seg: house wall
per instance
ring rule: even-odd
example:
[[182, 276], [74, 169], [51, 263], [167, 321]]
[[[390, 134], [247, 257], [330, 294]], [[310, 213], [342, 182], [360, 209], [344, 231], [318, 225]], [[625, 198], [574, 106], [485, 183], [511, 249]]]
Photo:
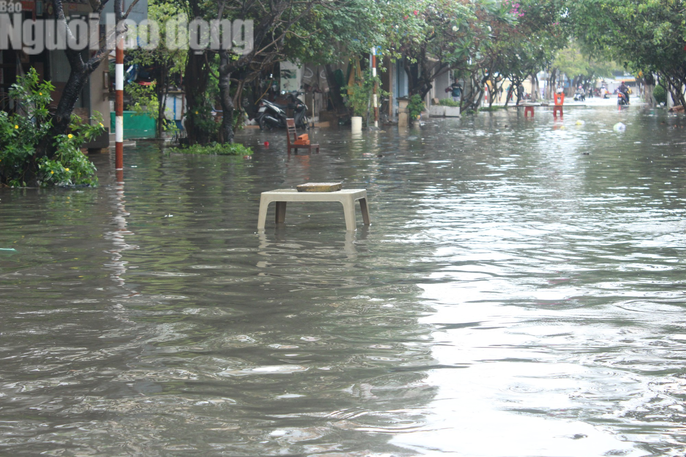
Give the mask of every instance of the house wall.
[[392, 93], [393, 95], [393, 116], [397, 116], [398, 110], [398, 98], [403, 97], [407, 97], [409, 93], [409, 83], [408, 79], [407, 74], [402, 64], [402, 60], [397, 60], [394, 66], [394, 85]]
[[315, 122], [319, 122], [319, 112], [327, 110], [327, 94], [329, 90], [326, 74], [326, 70], [324, 66], [318, 66], [305, 64], [303, 70], [301, 85], [305, 94], [305, 102], [308, 107], [309, 117]]
[[0, 110], [3, 110], [7, 111], [13, 108], [13, 104], [8, 95], [11, 84], [14, 82], [15, 78], [14, 71], [15, 73], [16, 63], [14, 63], [15, 53], [12, 51], [4, 50], [0, 50]]
[[[381, 80], [381, 88], [385, 91], [389, 93], [388, 102], [386, 106], [387, 110], [385, 113], [389, 119], [393, 118], [394, 114], [394, 106], [393, 83], [395, 76], [395, 65], [391, 63], [388, 58], [382, 58], [382, 65], [386, 70], [379, 73], [379, 76]], [[381, 99], [379, 102], [381, 103]]]
[[329, 90], [329, 88], [327, 80], [325, 67], [306, 64], [303, 66], [303, 70], [301, 84], [305, 89], [316, 92], [325, 92]]
[[319, 112], [326, 109], [325, 103], [327, 102], [326, 93], [329, 89], [326, 77], [325, 67], [321, 66], [310, 65], [306, 64], [302, 65], [292, 62], [280, 62], [279, 66], [280, 70], [280, 91], [290, 92], [296, 90], [304, 93], [299, 98], [304, 101], [308, 108], [308, 117], [315, 122], [319, 120]]
[[285, 61], [280, 63], [280, 91], [284, 91], [288, 92], [301, 90], [301, 83], [303, 75], [303, 68], [292, 62]]
[[446, 72], [436, 77], [433, 83], [433, 87], [430, 93], [431, 98], [435, 98], [440, 100], [445, 99], [451, 98], [451, 92], [445, 92], [445, 89], [451, 85], [450, 76], [450, 72]]
[[[65, 53], [61, 51], [49, 52], [50, 68], [50, 74], [47, 76], [55, 88], [52, 94], [53, 103], [58, 103], [61, 98], [65, 87], [70, 75], [71, 69]], [[89, 86], [86, 86], [77, 100], [75, 106], [74, 113], [82, 117], [88, 118], [91, 114], [90, 105], [91, 95]], [[109, 108], [102, 112], [104, 117], [108, 116]], [[88, 59], [87, 51], [84, 51], [84, 59]]]
[[[108, 121], [109, 119], [110, 106], [109, 101], [108, 72], [107, 60], [104, 60], [91, 75], [89, 82], [90, 98], [90, 110], [89, 115], [93, 116], [95, 112], [99, 112], [102, 116], [104, 120]], [[107, 125], [107, 122], [102, 122], [106, 125]]]

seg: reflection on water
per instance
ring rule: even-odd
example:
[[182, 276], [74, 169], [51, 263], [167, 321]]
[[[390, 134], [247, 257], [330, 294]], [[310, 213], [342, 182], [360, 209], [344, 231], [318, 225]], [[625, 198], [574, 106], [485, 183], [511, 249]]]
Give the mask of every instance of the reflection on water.
[[[504, 456], [681, 455], [684, 450], [686, 322], [683, 317], [686, 188], [683, 119], [632, 107], [628, 110], [575, 108], [554, 119], [552, 111], [537, 111], [533, 119], [513, 110], [471, 118], [430, 120], [420, 129], [367, 132], [357, 138], [335, 128], [315, 131], [320, 154], [286, 154], [283, 134], [246, 130], [240, 138], [257, 151], [251, 160], [162, 154], [149, 144], [126, 150], [125, 182], [116, 182], [107, 155], [93, 157], [100, 171], [101, 188], [80, 190], [0, 190], [0, 247], [17, 251], [0, 251], [0, 427], [0, 453], [11, 455], [426, 455]], [[338, 181], [348, 188], [367, 188], [373, 225], [347, 233], [341, 208], [330, 204], [289, 204], [287, 225], [256, 232], [259, 192], [315, 181]], [[622, 121], [627, 131], [614, 133], [611, 126]]]

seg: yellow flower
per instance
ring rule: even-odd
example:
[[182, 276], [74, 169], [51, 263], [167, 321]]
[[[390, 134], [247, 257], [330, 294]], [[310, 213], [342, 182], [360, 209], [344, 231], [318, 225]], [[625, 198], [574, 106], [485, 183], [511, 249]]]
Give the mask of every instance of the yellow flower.
[[65, 172], [66, 170], [68, 173], [69, 169], [70, 168], [65, 168]]
[[52, 174], [54, 174], [54, 171], [49, 172]]
[[15, 125], [15, 129], [18, 129], [20, 127], [17, 125]]
[[71, 139], [73, 138], [73, 135], [72, 134], [68, 134], [68, 138]]
[[42, 96], [42, 92], [38, 92], [40, 93], [38, 94]]

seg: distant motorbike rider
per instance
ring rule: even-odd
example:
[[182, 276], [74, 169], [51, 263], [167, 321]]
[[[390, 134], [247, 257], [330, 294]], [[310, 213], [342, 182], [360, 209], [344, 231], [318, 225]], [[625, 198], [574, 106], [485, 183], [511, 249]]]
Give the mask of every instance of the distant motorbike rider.
[[624, 81], [622, 81], [620, 86], [618, 87], [618, 91], [622, 93], [626, 99], [627, 104], [629, 104], [629, 89], [626, 85]]

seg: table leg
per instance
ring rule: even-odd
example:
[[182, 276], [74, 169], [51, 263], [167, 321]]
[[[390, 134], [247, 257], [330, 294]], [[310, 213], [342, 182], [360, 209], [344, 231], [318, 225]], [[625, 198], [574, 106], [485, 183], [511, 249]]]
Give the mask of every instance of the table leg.
[[257, 230], [264, 230], [265, 226], [266, 218], [269, 202], [265, 197], [266, 196], [261, 196], [258, 216]]
[[275, 212], [275, 220], [276, 224], [282, 224], [285, 222], [286, 210], [287, 202], [282, 202], [278, 201], [274, 203], [276, 204]]
[[370, 220], [367, 203], [366, 198], [362, 198], [359, 200], [363, 221], [365, 225], [370, 225]]
[[341, 201], [342, 205], [343, 203], [344, 214], [346, 225], [346, 229], [349, 231], [356, 231], [355, 208], [355, 201], [351, 198], [347, 198]]

